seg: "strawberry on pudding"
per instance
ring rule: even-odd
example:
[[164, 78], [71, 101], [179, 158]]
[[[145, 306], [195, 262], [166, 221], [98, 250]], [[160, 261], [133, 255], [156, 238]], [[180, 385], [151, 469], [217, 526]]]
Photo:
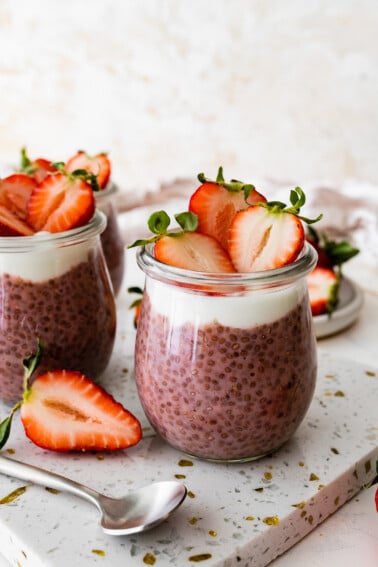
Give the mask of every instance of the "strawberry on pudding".
[[94, 192], [96, 207], [104, 213], [107, 219], [107, 224], [105, 229], [101, 236], [102, 245], [114, 292], [116, 296], [120, 290], [122, 283], [124, 271], [124, 246], [119, 227], [117, 217], [117, 211], [114, 200], [118, 189], [116, 185], [111, 181], [111, 163], [107, 153], [99, 153], [94, 156], [90, 156], [83, 151], [79, 151], [66, 162], [65, 166], [68, 172], [72, 172], [76, 170], [84, 170], [95, 175], [98, 185], [99, 190]]
[[116, 319], [114, 298], [101, 247], [100, 235], [105, 228], [106, 222], [104, 214], [95, 211], [95, 203], [92, 188], [83, 174], [77, 175], [69, 174], [62, 169], [47, 175], [29, 191], [28, 176], [23, 173], [25, 183], [20, 183], [14, 194], [10, 189], [9, 178], [0, 181], [0, 398], [10, 402], [17, 400], [22, 392], [23, 367], [22, 360], [34, 349], [36, 338], [42, 340], [45, 346], [45, 355], [41, 369], [62, 368], [78, 370], [94, 378], [98, 377], [107, 365], [112, 351], [115, 335]]
[[[156, 236], [134, 244], [145, 244], [137, 256], [138, 264], [147, 276], [137, 331], [135, 357], [136, 382], [144, 410], [158, 433], [171, 445], [193, 456], [218, 461], [244, 461], [258, 458], [279, 448], [293, 435], [303, 419], [313, 396], [317, 369], [316, 352], [306, 279], [316, 262], [316, 252], [305, 242], [302, 220], [313, 222], [298, 215], [305, 199], [299, 187], [291, 192], [291, 206], [268, 201], [248, 185], [237, 182], [246, 204], [225, 217], [225, 231], [222, 224], [211, 234], [204, 230], [201, 208], [177, 215], [176, 219], [182, 230], [168, 232], [169, 220], [163, 211], [150, 218], [149, 227]], [[220, 219], [230, 193], [230, 207], [235, 205], [235, 187], [227, 187], [221, 171], [215, 182], [224, 192], [213, 209], [207, 211]], [[206, 196], [204, 182], [199, 189]]]

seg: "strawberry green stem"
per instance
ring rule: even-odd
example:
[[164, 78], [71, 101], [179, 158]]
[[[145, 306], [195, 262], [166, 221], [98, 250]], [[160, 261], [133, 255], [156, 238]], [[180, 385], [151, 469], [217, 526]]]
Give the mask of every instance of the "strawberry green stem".
[[157, 235], [147, 239], [138, 239], [127, 247], [129, 248], [146, 245], [155, 242], [164, 236], [176, 237], [187, 232], [195, 232], [198, 226], [198, 218], [196, 214], [190, 211], [186, 211], [174, 215], [175, 219], [181, 228], [182, 230], [168, 233], [168, 228], [170, 224], [171, 220], [168, 214], [163, 210], [157, 211], [151, 214], [148, 220], [148, 226], [151, 232]]
[[27, 399], [31, 390], [29, 383], [30, 378], [36, 369], [39, 363], [43, 353], [43, 343], [38, 338], [37, 343], [37, 351], [23, 360], [24, 371], [23, 392], [22, 400], [18, 401], [11, 410], [9, 415], [0, 423], [0, 450], [6, 443], [10, 434], [13, 416]]
[[204, 173], [199, 173], [197, 177], [201, 183], [214, 183], [223, 187], [231, 192], [244, 192], [245, 196], [246, 200], [251, 193], [251, 192], [255, 190], [255, 186], [251, 184], [247, 184], [243, 182], [238, 180], [232, 179], [227, 183], [224, 178], [222, 165], [220, 166], [217, 173], [216, 179], [214, 180], [207, 178]]
[[306, 197], [304, 191], [299, 187], [294, 188], [290, 193], [290, 198], [291, 206], [287, 206], [284, 202], [276, 201], [263, 202], [259, 204], [270, 212], [270, 213], [275, 214], [283, 213], [292, 214], [296, 216], [303, 221], [308, 224], [312, 224], [319, 221], [323, 215], [321, 214], [316, 217], [317, 218], [312, 219], [303, 216], [299, 214], [301, 207], [306, 203]]
[[97, 179], [97, 176], [93, 173], [84, 169], [77, 169], [69, 173], [65, 168], [65, 162], [53, 162], [52, 166], [68, 178], [72, 180], [81, 179], [91, 185], [93, 191], [99, 191], [100, 189]]

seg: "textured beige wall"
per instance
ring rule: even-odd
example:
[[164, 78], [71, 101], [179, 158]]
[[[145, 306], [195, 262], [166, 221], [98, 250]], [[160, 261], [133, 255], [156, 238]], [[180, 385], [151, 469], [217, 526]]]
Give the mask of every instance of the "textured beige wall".
[[125, 189], [143, 187], [178, 176], [191, 176], [202, 169], [212, 175], [222, 162], [227, 176], [248, 177], [250, 181], [263, 177], [302, 184], [308, 179], [338, 182], [350, 177], [378, 183], [378, 3], [373, 0], [98, 0], [0, 0], [0, 160], [14, 161], [22, 144], [26, 144], [31, 154], [63, 160], [80, 147], [92, 152], [108, 150], [114, 163], [115, 176]]

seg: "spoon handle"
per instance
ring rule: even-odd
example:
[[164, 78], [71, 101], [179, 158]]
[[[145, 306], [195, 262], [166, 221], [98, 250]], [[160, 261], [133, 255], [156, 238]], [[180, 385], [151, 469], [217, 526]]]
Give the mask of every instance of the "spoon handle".
[[13, 477], [40, 485], [45, 486], [70, 493], [85, 499], [89, 501], [100, 509], [99, 499], [100, 494], [94, 490], [77, 482], [60, 475], [30, 464], [23, 463], [19, 461], [0, 455], [0, 472]]

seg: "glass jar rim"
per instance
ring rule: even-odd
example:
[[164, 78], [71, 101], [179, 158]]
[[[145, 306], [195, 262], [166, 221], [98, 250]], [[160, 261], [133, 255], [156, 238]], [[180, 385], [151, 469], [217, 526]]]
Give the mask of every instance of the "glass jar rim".
[[110, 180], [104, 189], [100, 189], [100, 190], [94, 192], [95, 199], [98, 200], [96, 199], [107, 198], [105, 197], [111, 196], [119, 191], [119, 188], [117, 184]]
[[136, 257], [137, 263], [144, 273], [155, 279], [168, 283], [181, 284], [185, 286], [213, 286], [218, 285], [231, 287], [237, 285], [250, 286], [257, 287], [261, 286], [284, 285], [303, 277], [307, 275], [312, 271], [316, 264], [318, 255], [315, 249], [309, 242], [305, 241], [302, 251], [296, 260], [289, 264], [279, 268], [256, 272], [240, 273], [217, 273], [199, 272], [180, 268], [163, 263], [153, 257], [153, 251], [154, 244], [148, 244], [138, 249]]
[[47, 232], [39, 232], [30, 236], [0, 236], [0, 252], [26, 252], [34, 250], [38, 247], [61, 246], [66, 246], [84, 241], [101, 234], [105, 229], [107, 221], [104, 213], [96, 209], [94, 214], [89, 222], [82, 226], [62, 232], [53, 233]]

